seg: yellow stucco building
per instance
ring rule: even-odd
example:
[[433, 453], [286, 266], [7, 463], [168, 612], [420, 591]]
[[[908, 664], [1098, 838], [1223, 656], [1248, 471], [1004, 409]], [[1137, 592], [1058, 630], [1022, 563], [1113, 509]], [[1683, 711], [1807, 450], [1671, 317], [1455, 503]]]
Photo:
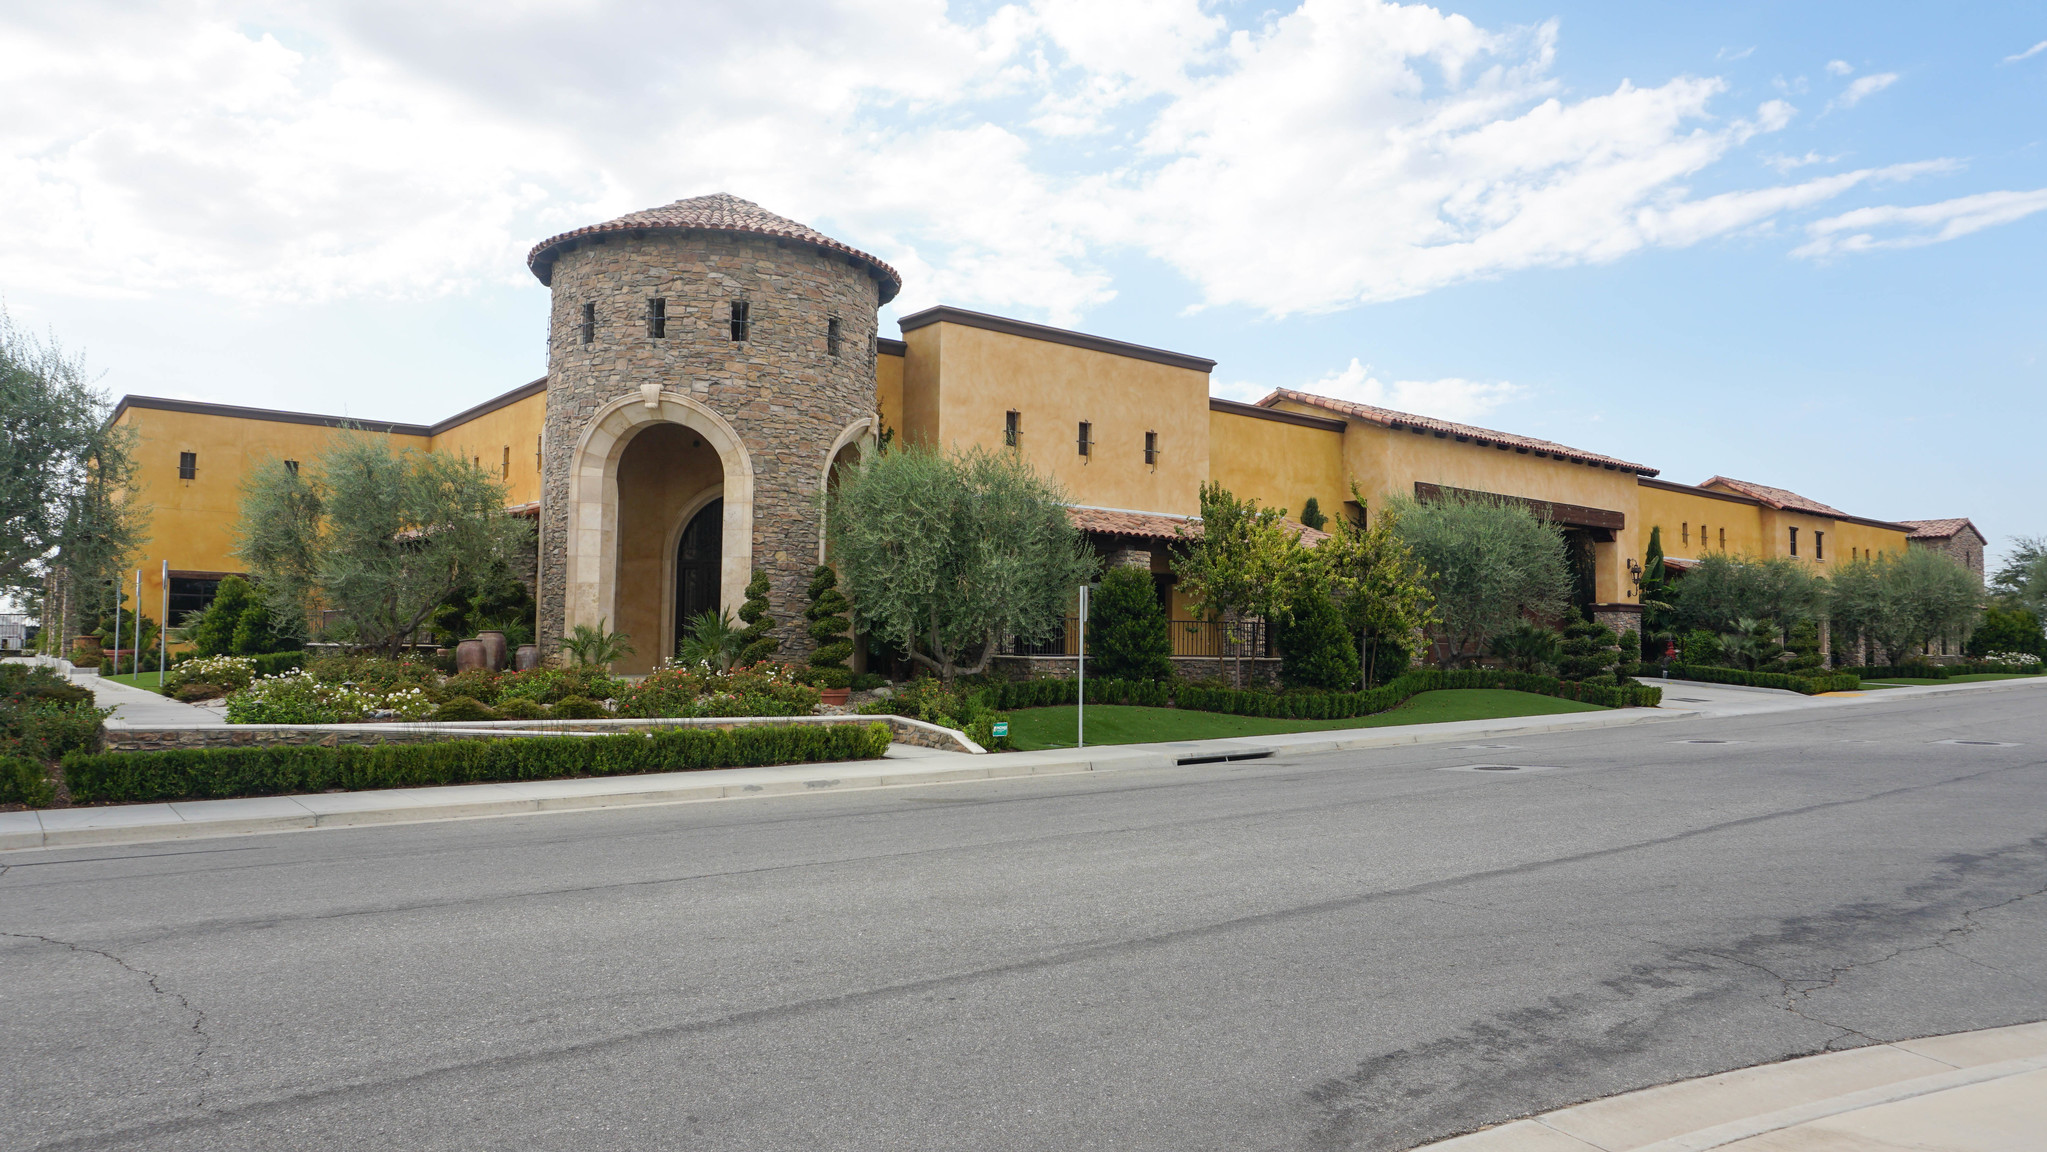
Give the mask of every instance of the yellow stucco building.
[[1149, 566], [1176, 618], [1190, 615], [1171, 587], [1169, 548], [1198, 514], [1200, 487], [1209, 480], [1297, 517], [1310, 496], [1333, 518], [1399, 495], [1429, 499], [1452, 490], [1518, 500], [1565, 531], [1578, 558], [1587, 607], [1617, 628], [1632, 627], [1640, 610], [1637, 580], [1650, 529], [1659, 526], [1668, 558], [1679, 568], [1711, 552], [1794, 557], [1817, 566], [1906, 548], [1912, 525], [1852, 515], [1780, 489], [1717, 477], [1695, 487], [1662, 480], [1652, 467], [1555, 443], [1286, 389], [1251, 405], [1210, 396], [1212, 360], [942, 305], [902, 317], [900, 340], [876, 332], [874, 311], [900, 287], [888, 265], [747, 202], [723, 196], [687, 200], [543, 241], [528, 262], [555, 293], [549, 375], [433, 425], [396, 424], [136, 396], [123, 398], [113, 419], [139, 434], [139, 500], [152, 509], [152, 537], [143, 554], [144, 610], [155, 612], [168, 562], [173, 621], [206, 601], [214, 581], [240, 568], [233, 555], [237, 497], [245, 468], [312, 459], [345, 423], [421, 450], [456, 453], [505, 478], [509, 504], [538, 520], [542, 643], [602, 611], [635, 635], [634, 672], [669, 650], [692, 603], [737, 608], [738, 590], [758, 567], [773, 575], [778, 619], [800, 619], [800, 585], [821, 554], [821, 525], [791, 522], [830, 472], [892, 434], [908, 442], [1017, 452], [1066, 491], [1074, 519], [1110, 562]]

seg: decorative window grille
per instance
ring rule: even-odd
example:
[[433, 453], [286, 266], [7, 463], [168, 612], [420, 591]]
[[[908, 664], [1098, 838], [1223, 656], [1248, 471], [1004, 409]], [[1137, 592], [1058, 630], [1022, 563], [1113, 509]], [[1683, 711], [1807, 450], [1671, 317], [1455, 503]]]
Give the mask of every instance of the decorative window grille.
[[842, 324], [839, 318], [833, 317], [828, 319], [827, 330], [827, 351], [830, 356], [837, 357], [841, 355], [842, 333]]
[[181, 480], [192, 480], [196, 478], [196, 453], [190, 452], [181, 452], [179, 458], [178, 475]]
[[1144, 438], [1144, 460], [1147, 465], [1156, 465], [1159, 456], [1158, 441], [1158, 434], [1154, 431], [1146, 431]]
[[1021, 415], [1019, 411], [1011, 410], [1005, 414], [1004, 441], [1006, 447], [1019, 447], [1021, 436]]
[[750, 306], [748, 301], [731, 301], [729, 319], [730, 339], [735, 342], [743, 342], [749, 338], [750, 330]]
[[1091, 457], [1094, 440], [1092, 436], [1092, 422], [1083, 421], [1078, 423], [1078, 435], [1077, 442], [1079, 455], [1085, 457]]
[[1789, 554], [1794, 557], [1798, 556], [1798, 535], [1799, 529], [1795, 525], [1788, 528], [1789, 536]]
[[1819, 560], [1824, 560], [1824, 531], [1815, 530], [1813, 537], [1814, 559]]
[[284, 467], [289, 474], [295, 477], [299, 475], [300, 471], [300, 462], [296, 460], [288, 460], [282, 462]]
[[647, 335], [651, 338], [666, 338], [666, 298], [649, 298], [646, 303], [646, 317]]
[[581, 342], [587, 344], [594, 342], [596, 327], [596, 311], [594, 302], [587, 302], [582, 305], [582, 316], [580, 332]]

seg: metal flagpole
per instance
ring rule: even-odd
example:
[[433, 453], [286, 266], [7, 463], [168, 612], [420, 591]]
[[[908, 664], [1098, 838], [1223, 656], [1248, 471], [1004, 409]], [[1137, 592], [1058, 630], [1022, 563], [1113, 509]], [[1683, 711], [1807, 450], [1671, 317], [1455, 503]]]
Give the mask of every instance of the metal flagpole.
[[[111, 647], [113, 651], [106, 654], [105, 658], [113, 662], [113, 673], [118, 675], [118, 652], [121, 636], [121, 618], [122, 608], [118, 576], [113, 587], [116, 594], [115, 603], [114, 624]], [[105, 675], [104, 664], [100, 672]]]
[[139, 677], [141, 670], [141, 652], [140, 645], [142, 614], [140, 610], [142, 581], [140, 567], [135, 570], [134, 594], [137, 605], [134, 615], [134, 653], [132, 659], [135, 666], [133, 672]]
[[159, 660], [159, 688], [163, 688], [165, 681], [165, 668], [167, 651], [168, 613], [168, 560], [164, 559], [162, 563], [161, 594], [162, 602], [159, 635], [160, 639]]
[[1089, 606], [1089, 587], [1083, 584], [1079, 590], [1078, 610], [1079, 616], [1078, 663], [1077, 680], [1077, 748], [1084, 748], [1085, 669], [1085, 644]]

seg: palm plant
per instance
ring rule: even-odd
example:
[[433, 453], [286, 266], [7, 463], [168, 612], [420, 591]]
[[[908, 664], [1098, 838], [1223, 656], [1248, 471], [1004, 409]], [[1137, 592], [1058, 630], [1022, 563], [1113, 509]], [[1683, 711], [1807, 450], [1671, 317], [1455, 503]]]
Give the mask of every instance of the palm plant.
[[1492, 638], [1490, 653], [1516, 671], [1535, 673], [1545, 672], [1555, 667], [1561, 656], [1563, 638], [1556, 630], [1534, 624], [1525, 620]]
[[678, 657], [687, 665], [706, 665], [720, 672], [729, 671], [747, 647], [750, 639], [746, 630], [733, 617], [729, 610], [715, 612], [707, 609], [689, 620], [689, 636], [678, 645]]
[[598, 625], [579, 624], [560, 642], [561, 649], [569, 654], [578, 665], [599, 666], [607, 665], [635, 651], [626, 633], [607, 631], [608, 620], [600, 620]]

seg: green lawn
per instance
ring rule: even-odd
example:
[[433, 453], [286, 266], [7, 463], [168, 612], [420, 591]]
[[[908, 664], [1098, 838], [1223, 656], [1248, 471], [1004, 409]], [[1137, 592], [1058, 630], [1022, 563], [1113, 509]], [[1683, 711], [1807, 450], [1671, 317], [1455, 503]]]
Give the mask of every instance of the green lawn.
[[[1087, 708], [1087, 737], [1089, 744], [1120, 744], [1235, 737], [1604, 710], [1599, 706], [1524, 692], [1490, 689], [1425, 691], [1391, 711], [1370, 716], [1330, 720], [1288, 720], [1166, 708], [1100, 705]], [[1075, 746], [1075, 707], [1057, 706], [1009, 712], [1010, 734], [1020, 750], [1031, 750]]]
[[2030, 678], [2021, 674], [1979, 673], [1954, 676], [1946, 679], [1893, 677], [1864, 681], [1867, 685], [1931, 685], [1991, 681]]

